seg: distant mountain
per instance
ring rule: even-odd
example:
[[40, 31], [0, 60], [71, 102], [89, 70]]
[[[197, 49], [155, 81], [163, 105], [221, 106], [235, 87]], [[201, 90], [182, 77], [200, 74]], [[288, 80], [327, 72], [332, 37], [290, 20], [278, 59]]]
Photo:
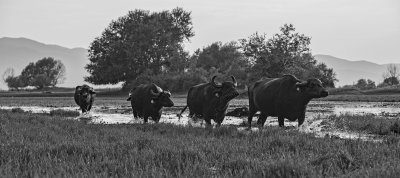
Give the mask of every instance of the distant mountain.
[[[361, 78], [374, 80], [377, 85], [383, 81], [383, 75], [386, 71], [389, 64], [382, 64], [382, 65], [366, 61], [352, 61], [331, 56], [327, 55], [316, 55], [314, 56], [317, 61], [325, 63], [329, 68], [333, 68], [337, 75], [339, 82], [335, 85], [340, 86], [347, 85], [356, 83]], [[400, 68], [400, 64], [396, 64]]]
[[[86, 49], [82, 48], [75, 48], [71, 49], [56, 45], [51, 45], [45, 44], [32, 40], [24, 38], [11, 38], [5, 37], [0, 39], [0, 76], [2, 76], [4, 72], [7, 68], [15, 68], [15, 74], [19, 75], [23, 68], [31, 62], [35, 62], [45, 57], [53, 57], [58, 60], [62, 61], [66, 68], [66, 79], [63, 84], [58, 86], [65, 87], [73, 87], [79, 85], [83, 83], [83, 77], [88, 75], [84, 67], [89, 61], [87, 57], [88, 53]], [[2, 80], [0, 83], [0, 89], [6, 90], [7, 88], [6, 84]]]

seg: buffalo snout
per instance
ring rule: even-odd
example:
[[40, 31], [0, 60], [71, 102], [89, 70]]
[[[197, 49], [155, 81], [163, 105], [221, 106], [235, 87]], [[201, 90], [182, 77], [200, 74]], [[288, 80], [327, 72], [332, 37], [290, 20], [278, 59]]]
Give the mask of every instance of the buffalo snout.
[[171, 102], [165, 105], [167, 106], [164, 107], [170, 107], [174, 106], [174, 104], [171, 100]]
[[320, 95], [322, 96], [320, 97], [325, 97], [329, 95], [329, 92], [327, 90], [323, 90], [324, 91], [321, 91]]

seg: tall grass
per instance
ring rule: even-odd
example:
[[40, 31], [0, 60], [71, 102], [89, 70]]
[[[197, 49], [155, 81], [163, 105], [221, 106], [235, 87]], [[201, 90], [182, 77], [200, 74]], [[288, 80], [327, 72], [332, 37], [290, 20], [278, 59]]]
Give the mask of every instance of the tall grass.
[[119, 125], [85, 124], [75, 120], [69, 120], [62, 117], [27, 113], [14, 113], [0, 110], [0, 177], [325, 177], [340, 176], [387, 177], [400, 175], [400, 142], [398, 138], [394, 137], [383, 143], [364, 142], [359, 140], [345, 140], [325, 138], [316, 138], [311, 135], [300, 133], [296, 130], [287, 130], [276, 127], [266, 127], [263, 132], [240, 132], [234, 127], [224, 127], [217, 129], [209, 129], [179, 126], [167, 124], [141, 124]]

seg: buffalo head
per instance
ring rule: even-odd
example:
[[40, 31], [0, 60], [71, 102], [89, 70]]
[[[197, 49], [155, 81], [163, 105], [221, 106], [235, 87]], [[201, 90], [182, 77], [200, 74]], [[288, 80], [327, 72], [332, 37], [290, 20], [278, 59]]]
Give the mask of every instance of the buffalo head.
[[91, 94], [96, 94], [96, 93], [93, 88], [88, 86], [89, 85], [84, 85], [80, 86], [77, 86], [75, 92], [75, 94], [79, 95], [81, 98], [85, 99], [90, 98], [89, 96], [93, 95]]
[[175, 105], [174, 104], [172, 100], [170, 99], [171, 95], [172, 94], [168, 91], [164, 91], [160, 88], [158, 86], [156, 91], [150, 89], [151, 101], [153, 104], [157, 104], [161, 106], [167, 107], [171, 107]]
[[237, 82], [234, 76], [231, 76], [232, 82], [230, 81], [226, 81], [221, 84], [219, 84], [214, 81], [216, 77], [217, 76], [213, 76], [211, 82], [212, 86], [215, 88], [213, 93], [214, 93], [215, 96], [219, 98], [224, 102], [228, 102], [232, 99], [239, 95], [238, 91], [236, 90], [237, 84]]
[[318, 98], [325, 97], [329, 95], [328, 91], [322, 86], [322, 82], [320, 80], [313, 78], [314, 79], [309, 79], [306, 81], [302, 81], [304, 82], [298, 81], [296, 84], [296, 86], [299, 91], [304, 93], [312, 98]]

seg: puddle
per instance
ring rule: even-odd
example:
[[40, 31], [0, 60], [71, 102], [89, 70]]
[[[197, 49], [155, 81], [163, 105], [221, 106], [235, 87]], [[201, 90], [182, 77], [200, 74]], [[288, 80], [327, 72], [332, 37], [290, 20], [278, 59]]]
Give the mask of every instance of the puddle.
[[[325, 137], [349, 139], [359, 139], [371, 141], [380, 141], [374, 135], [370, 135], [358, 133], [353, 133], [336, 130], [329, 128], [329, 123], [324, 122], [324, 117], [334, 114], [338, 115], [347, 114], [359, 115], [372, 114], [385, 117], [386, 118], [395, 118], [400, 116], [400, 103], [396, 102], [353, 102], [311, 101], [307, 108], [305, 123], [301, 127], [297, 128], [297, 122], [291, 122], [285, 119], [285, 127], [292, 127], [304, 133], [312, 133], [318, 137]], [[74, 118], [75, 119], [83, 120], [95, 124], [120, 124], [143, 123], [143, 119], [134, 119], [132, 112], [130, 107], [116, 106], [98, 106], [93, 108], [91, 112]], [[159, 123], [170, 123], [178, 125], [190, 125], [196, 127], [205, 127], [205, 122], [201, 119], [192, 119], [187, 117], [187, 110], [179, 120], [176, 114], [184, 107], [182, 106], [176, 106], [174, 107], [165, 109]], [[33, 113], [48, 113], [52, 110], [60, 109], [80, 112], [79, 107], [50, 107], [28, 106], [10, 107], [12, 106], [0, 106], [0, 109], [10, 110], [14, 108], [20, 108], [25, 111], [29, 111]], [[247, 117], [245, 116], [240, 117], [226, 116], [222, 124], [223, 125], [232, 125], [239, 126], [247, 123]], [[276, 117], [269, 117], [264, 125], [269, 126], [278, 126], [278, 121]], [[228, 109], [230, 111], [238, 107], [243, 107], [243, 105], [233, 105]], [[243, 127], [238, 127], [239, 130], [249, 132], [244, 125]], [[255, 123], [251, 131], [259, 131]], [[258, 116], [254, 116], [253, 121], [257, 120]], [[148, 123], [155, 123], [150, 118]], [[212, 125], [216, 125], [213, 121]]]

